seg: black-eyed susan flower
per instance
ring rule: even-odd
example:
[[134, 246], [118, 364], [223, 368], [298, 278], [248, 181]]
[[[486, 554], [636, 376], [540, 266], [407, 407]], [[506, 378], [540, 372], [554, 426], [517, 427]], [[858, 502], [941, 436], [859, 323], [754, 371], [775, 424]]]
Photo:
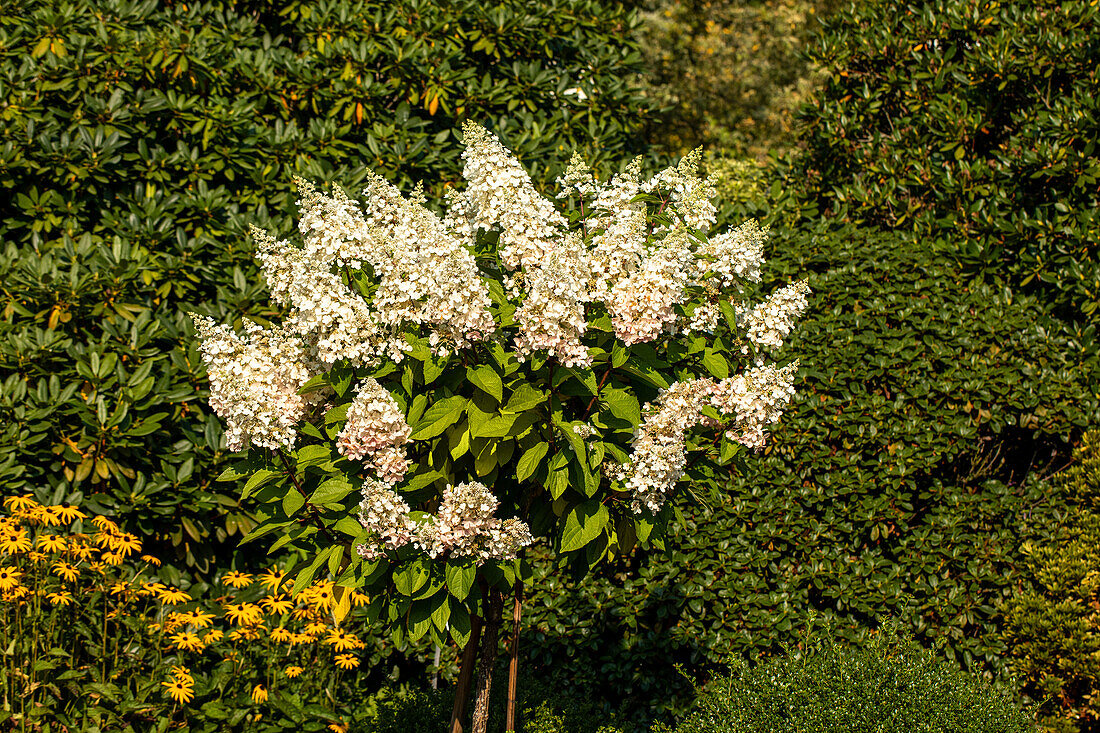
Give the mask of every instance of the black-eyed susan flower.
[[292, 665], [285, 668], [284, 673], [286, 677], [293, 679], [300, 675], [304, 670], [302, 667]]
[[340, 722], [338, 723], [332, 723], [327, 726], [327, 730], [333, 731], [333, 733], [347, 733], [349, 728], [347, 724]]
[[9, 592], [16, 588], [19, 584], [20, 579], [23, 574], [17, 567], [10, 566], [0, 567], [0, 591]]
[[50, 593], [46, 596], [50, 603], [57, 606], [62, 607], [70, 605], [73, 601], [72, 595], [66, 591], [60, 591], [58, 592]]
[[258, 605], [250, 603], [241, 603], [239, 604], [227, 604], [224, 606], [225, 612], [225, 617], [232, 623], [242, 626], [250, 626], [259, 623], [263, 616], [263, 611]]
[[56, 553], [65, 551], [68, 543], [64, 536], [53, 534], [43, 534], [39, 536], [36, 544], [39, 549], [47, 552]]
[[172, 666], [172, 672], [175, 679], [181, 680], [191, 684], [194, 682], [193, 677], [190, 672], [189, 668], [180, 665]]
[[118, 525], [108, 518], [101, 515], [97, 515], [91, 519], [93, 525], [103, 533], [112, 534], [117, 534], [119, 531]]
[[197, 628], [206, 628], [210, 626], [212, 621], [215, 616], [211, 613], [205, 613], [200, 610], [196, 609], [184, 614], [187, 618], [186, 622]]
[[127, 594], [130, 589], [127, 583], [122, 581], [115, 581], [110, 587], [109, 591], [110, 595], [119, 596]]
[[174, 678], [173, 680], [161, 683], [166, 689], [167, 694], [177, 703], [181, 704], [185, 704], [191, 701], [194, 697], [194, 692], [193, 683], [190, 684], [178, 678]]
[[359, 607], [370, 602], [370, 597], [354, 589], [351, 594], [351, 598], [355, 607]]
[[140, 552], [142, 545], [138, 537], [129, 533], [122, 533], [116, 540], [112, 548], [113, 551], [127, 558], [131, 554]]
[[29, 496], [12, 496], [4, 499], [4, 506], [12, 513], [28, 511], [38, 508], [40, 505], [36, 500]]
[[27, 587], [20, 584], [17, 584], [9, 590], [2, 593], [3, 600], [7, 602], [17, 602], [21, 605], [30, 594], [30, 591]]
[[161, 560], [155, 556], [147, 555], [141, 555], [140, 558], [143, 561], [154, 566], [159, 567], [161, 564]]
[[60, 526], [61, 521], [57, 514], [52, 511], [50, 507], [39, 507], [33, 514], [32, 519], [44, 526]]
[[0, 533], [0, 553], [7, 555], [11, 555], [29, 551], [33, 547], [25, 529], [20, 528]]
[[112, 551], [107, 551], [102, 553], [101, 554], [101, 560], [111, 566], [119, 566], [124, 562], [124, 557], [122, 554]]
[[291, 611], [294, 605], [292, 601], [284, 596], [267, 596], [259, 601], [259, 604], [269, 612], [273, 614], [282, 615]]
[[109, 567], [106, 563], [98, 561], [90, 562], [88, 566], [91, 571], [101, 574], [105, 575]]
[[46, 561], [49, 556], [44, 553], [36, 551], [31, 551], [27, 553], [27, 558], [33, 563], [37, 564]]
[[68, 553], [71, 557], [79, 561], [87, 561], [92, 557], [94, 550], [91, 546], [83, 542], [76, 542], [71, 539]]
[[190, 632], [179, 632], [170, 637], [171, 642], [179, 649], [186, 651], [202, 651], [205, 645], [202, 639], [195, 634]]
[[272, 568], [263, 572], [259, 579], [260, 584], [270, 591], [276, 590], [286, 574], [276, 568]]
[[332, 629], [325, 641], [325, 643], [334, 647], [336, 651], [344, 651], [361, 647], [363, 643], [353, 634], [337, 629]]
[[272, 630], [270, 637], [273, 641], [281, 643], [292, 641], [294, 634], [290, 630], [280, 626]]
[[306, 625], [303, 631], [306, 635], [313, 637], [323, 634], [328, 630], [328, 626], [324, 622], [315, 621]]
[[65, 504], [61, 505], [50, 507], [51, 512], [64, 524], [70, 524], [79, 520], [87, 518], [85, 514], [75, 507]]
[[319, 614], [315, 610], [310, 607], [298, 607], [293, 610], [293, 615], [296, 619], [307, 620], [316, 620], [319, 618]]
[[265, 702], [268, 698], [268, 692], [265, 686], [260, 683], [253, 688], [251, 695], [252, 701], [257, 704]]
[[223, 577], [221, 581], [224, 585], [227, 585], [236, 589], [246, 587], [253, 582], [253, 576], [249, 574], [233, 571], [228, 571]]
[[260, 638], [266, 627], [260, 625], [255, 626], [244, 626], [234, 630], [228, 635], [231, 641], [245, 640], [252, 641]]
[[181, 590], [169, 587], [158, 592], [159, 599], [163, 602], [172, 605], [176, 605], [193, 599], [188, 593]]
[[291, 645], [305, 644], [314, 641], [313, 637], [307, 634], [300, 633], [296, 633], [291, 640]]
[[360, 663], [358, 658], [352, 654], [340, 654], [335, 656], [335, 662], [336, 666], [342, 669], [347, 670], [353, 669], [358, 667]]
[[208, 645], [221, 640], [224, 636], [224, 632], [218, 629], [212, 629], [206, 633], [206, 634], [203, 638], [203, 642]]
[[154, 595], [158, 595], [168, 587], [159, 582], [147, 582], [143, 583], [141, 590], [142, 594]]

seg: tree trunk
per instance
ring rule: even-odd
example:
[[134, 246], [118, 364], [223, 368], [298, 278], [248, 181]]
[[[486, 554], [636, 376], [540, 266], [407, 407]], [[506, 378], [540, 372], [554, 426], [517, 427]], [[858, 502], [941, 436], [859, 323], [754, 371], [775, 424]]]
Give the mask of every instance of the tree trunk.
[[516, 717], [515, 713], [517, 696], [520, 623], [523, 586], [522, 582], [517, 582], [515, 589], [515, 595], [513, 609], [513, 629], [511, 641], [507, 706], [506, 710], [505, 727], [506, 733], [513, 733], [516, 729]]
[[503, 600], [501, 591], [492, 589], [489, 596], [489, 607], [485, 625], [484, 643], [481, 650], [476, 691], [476, 699], [472, 722], [472, 733], [486, 733], [488, 724], [490, 695], [493, 670], [497, 654], [498, 634], [502, 613]]
[[464, 650], [460, 668], [460, 674], [456, 684], [455, 696], [450, 727], [450, 733], [462, 733], [462, 719], [464, 715], [466, 702], [468, 698], [475, 665], [477, 661], [477, 655], [481, 632], [481, 619], [476, 616], [471, 616], [471, 634]]

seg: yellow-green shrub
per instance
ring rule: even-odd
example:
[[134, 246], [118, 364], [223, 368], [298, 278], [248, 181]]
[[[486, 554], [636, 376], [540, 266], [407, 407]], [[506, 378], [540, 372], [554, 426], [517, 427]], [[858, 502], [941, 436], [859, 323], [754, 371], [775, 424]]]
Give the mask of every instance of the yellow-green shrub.
[[1007, 605], [1005, 635], [1014, 657], [1010, 667], [1020, 676], [1027, 693], [1036, 701], [1046, 701], [1044, 708], [1051, 716], [1047, 723], [1054, 730], [1072, 731], [1100, 724], [1100, 510], [1100, 430], [1086, 433], [1072, 466], [1054, 479], [1073, 506], [1056, 541], [1048, 545], [1024, 545], [1032, 585]]

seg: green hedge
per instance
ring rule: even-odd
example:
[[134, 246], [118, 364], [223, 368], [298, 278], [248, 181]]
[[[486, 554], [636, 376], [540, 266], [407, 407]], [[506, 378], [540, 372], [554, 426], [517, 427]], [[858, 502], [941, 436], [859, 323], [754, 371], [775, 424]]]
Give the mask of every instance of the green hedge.
[[996, 691], [979, 678], [959, 672], [958, 668], [888, 629], [860, 648], [827, 643], [823, 648], [792, 653], [751, 666], [741, 663], [703, 688], [691, 714], [676, 727], [676, 733], [866, 733], [910, 733], [1025, 733], [1034, 729], [1027, 714], [1004, 691]]
[[805, 155], [798, 161], [797, 178], [824, 211], [850, 221], [883, 227], [911, 229], [931, 239], [944, 238], [944, 251], [970, 271], [1038, 291], [1068, 317], [1093, 314], [1100, 305], [1100, 184], [1100, 109], [1096, 30], [1100, 20], [1100, 6], [1087, 0], [930, 0], [902, 3], [873, 0], [852, 6], [828, 19], [824, 31], [808, 49], [810, 62], [820, 66], [826, 79], [815, 103], [803, 110]]
[[1040, 483], [1030, 479], [1070, 453], [1060, 436], [1074, 434], [1096, 415], [1097, 401], [1075, 370], [1089, 356], [1035, 298], [960, 282], [956, 273], [911, 236], [812, 230], [774, 235], [771, 263], [783, 278], [807, 272], [815, 296], [787, 351], [803, 365], [798, 395], [763, 455], [752, 456], [731, 476], [728, 491], [695, 488], [708, 507], [687, 500], [683, 526], [671, 534], [667, 554], [635, 555], [624, 565], [577, 587], [546, 575], [530, 585], [538, 593], [528, 605], [529, 652], [536, 664], [559, 675], [560, 684], [598, 690], [607, 702], [650, 713], [680, 708], [688, 691], [672, 668], [676, 661], [699, 673], [731, 653], [750, 656], [776, 651], [814, 618], [856, 640], [865, 626], [886, 615], [897, 616], [925, 642], [941, 641], [944, 654], [966, 668], [1003, 674], [1005, 645], [998, 633], [997, 601], [1011, 597], [1026, 573], [1021, 541], [1049, 537], [1063, 503]]
[[181, 310], [205, 309], [218, 320], [265, 313], [263, 286], [243, 232], [249, 222], [289, 232], [293, 174], [339, 183], [356, 192], [370, 167], [406, 188], [421, 179], [433, 190], [460, 177], [458, 126], [467, 117], [492, 127], [543, 180], [576, 148], [596, 162], [630, 156], [649, 108], [630, 86], [640, 58], [628, 38], [635, 16], [613, 1], [553, 0], [544, 3], [404, 0], [397, 2], [269, 2], [73, 0], [54, 4], [15, 0], [0, 7], [0, 187], [13, 193], [0, 199], [0, 370], [5, 376], [0, 401], [0, 494], [29, 492], [58, 501], [81, 493], [90, 507], [127, 518], [142, 535], [170, 534], [183, 560], [203, 565], [215, 540], [236, 536], [250, 521], [237, 513], [234, 486], [212, 484], [224, 459], [220, 427], [206, 405], [205, 377]]

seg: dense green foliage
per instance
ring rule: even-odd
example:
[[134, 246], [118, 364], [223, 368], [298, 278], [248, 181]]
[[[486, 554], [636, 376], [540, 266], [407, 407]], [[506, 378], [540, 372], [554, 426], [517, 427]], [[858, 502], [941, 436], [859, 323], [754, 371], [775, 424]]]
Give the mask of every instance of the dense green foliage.
[[[620, 733], [599, 707], [583, 697], [567, 695], [541, 681], [521, 674], [517, 686], [517, 733]], [[447, 729], [453, 698], [453, 689], [402, 688], [398, 689], [384, 689], [370, 700], [360, 714], [365, 730], [375, 733], [406, 733], [412, 731], [441, 731]], [[502, 713], [506, 689], [504, 685], [496, 685], [493, 692], [488, 730], [494, 733], [505, 731]], [[502, 666], [497, 671], [498, 678], [506, 672]]]
[[1052, 480], [1071, 507], [1061, 532], [1047, 542], [1025, 546], [1029, 579], [1025, 589], [1006, 604], [1004, 633], [1011, 657], [1010, 666], [1025, 686], [1025, 691], [1053, 717], [1049, 724], [1061, 730], [1095, 730], [1100, 724], [1100, 432], [1086, 433], [1073, 465]]
[[169, 3], [75, 0], [58, 4], [14, 2], [0, 8], [0, 185], [15, 195], [0, 197], [0, 370], [6, 375], [0, 400], [0, 493], [34, 492], [43, 498], [83, 495], [89, 506], [132, 518], [142, 534], [170, 533], [182, 560], [203, 564], [217, 541], [249, 527], [252, 521], [235, 511], [237, 493], [211, 483], [224, 459], [219, 426], [205, 406], [204, 372], [179, 312], [199, 302], [216, 318], [264, 315], [264, 289], [242, 233], [248, 221], [287, 232], [293, 203], [292, 175], [336, 181], [355, 192], [370, 167], [405, 187], [422, 178], [433, 191], [459, 176], [458, 120], [469, 118], [489, 124], [545, 180], [548, 165], [577, 148], [594, 161], [626, 157], [647, 112], [628, 83], [639, 59], [627, 38], [633, 17], [616, 4], [581, 0], [528, 3], [326, 2]]
[[1099, 67], [1096, 35], [1100, 6], [1087, 0], [934, 0], [906, 3], [871, 0], [834, 15], [809, 50], [811, 60], [821, 66], [826, 78], [814, 104], [804, 111], [806, 154], [799, 163], [798, 175], [824, 212], [864, 225], [912, 229], [928, 238], [947, 238], [945, 252], [971, 271], [1039, 291], [1066, 316], [1092, 315], [1100, 304], [1100, 215], [1100, 150]]
[[830, 644], [821, 649], [771, 659], [752, 666], [742, 663], [733, 667], [729, 675], [713, 680], [703, 690], [692, 713], [676, 728], [676, 733], [844, 733], [872, 731], [879, 733], [1023, 733], [1032, 729], [1028, 717], [1004, 692], [997, 692], [976, 677], [968, 675], [909, 640], [888, 633], [879, 633], [872, 642], [856, 649]]
[[727, 653], [754, 655], [779, 648], [814, 616], [856, 638], [876, 618], [896, 614], [924, 641], [943, 640], [944, 653], [967, 668], [1003, 673], [1005, 645], [997, 633], [997, 601], [1012, 596], [1026, 571], [1019, 543], [1029, 537], [1045, 540], [1062, 503], [1038, 482], [1025, 480], [1067, 449], [1057, 436], [1072, 434], [1096, 414], [1096, 397], [1077, 381], [1083, 347], [1031, 297], [960, 282], [951, 267], [907, 236], [813, 230], [775, 234], [771, 264], [782, 277], [808, 271], [814, 298], [787, 351], [804, 365], [797, 399], [774, 433], [770, 447], [732, 472], [727, 486], [695, 489], [709, 505], [684, 501], [685, 526], [672, 532], [667, 553], [636, 554], [631, 562], [577, 586], [545, 577], [531, 584], [541, 592], [528, 606], [532, 660], [560, 674], [560, 684], [598, 690], [604, 699], [636, 711], [678, 704], [670, 693], [681, 685], [669, 664], [677, 660], [696, 670], [721, 661]]

